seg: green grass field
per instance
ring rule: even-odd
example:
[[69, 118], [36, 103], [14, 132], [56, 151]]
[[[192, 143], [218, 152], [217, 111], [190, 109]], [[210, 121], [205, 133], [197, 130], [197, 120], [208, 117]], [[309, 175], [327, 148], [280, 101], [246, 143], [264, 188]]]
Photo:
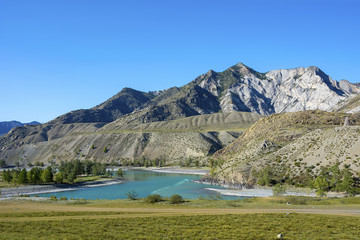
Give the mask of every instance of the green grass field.
[[6, 222], [7, 221], [0, 222], [1, 239], [276, 239], [277, 234], [282, 233], [286, 239], [360, 239], [360, 218], [337, 216], [301, 214], [244, 214], [240, 215], [218, 215], [154, 217], [116, 218], [87, 219], [84, 215], [82, 219], [74, 219], [43, 221], [32, 221], [30, 218], [28, 221]]
[[154, 204], [145, 203], [141, 200], [119, 200], [59, 201], [44, 201], [14, 200], [0, 201], [0, 239], [276, 239], [277, 234], [282, 233], [285, 239], [360, 239], [360, 198], [339, 198], [274, 197], [270, 198], [256, 198], [232, 201], [218, 200], [188, 200], [182, 204], [169, 204], [167, 200]]

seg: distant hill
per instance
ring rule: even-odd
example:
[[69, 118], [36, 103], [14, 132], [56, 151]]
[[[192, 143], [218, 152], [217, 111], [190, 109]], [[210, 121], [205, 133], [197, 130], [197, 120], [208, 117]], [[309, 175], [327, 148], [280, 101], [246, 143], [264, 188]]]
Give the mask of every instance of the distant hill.
[[1, 122], [0, 123], [0, 136], [5, 134], [9, 132], [12, 128], [20, 126], [29, 125], [35, 125], [42, 124], [36, 121], [33, 121], [29, 123], [22, 123], [18, 121], [3, 121]]

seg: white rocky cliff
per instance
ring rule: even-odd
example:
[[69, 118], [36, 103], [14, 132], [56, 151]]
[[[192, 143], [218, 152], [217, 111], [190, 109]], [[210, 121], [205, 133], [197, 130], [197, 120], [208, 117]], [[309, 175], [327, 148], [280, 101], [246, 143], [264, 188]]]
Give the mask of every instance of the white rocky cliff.
[[262, 74], [255, 71], [240, 63], [232, 67], [221, 73], [210, 71], [200, 77], [198, 85], [207, 90], [219, 98], [221, 108], [223, 112], [244, 111], [256, 112], [264, 115], [268, 115], [274, 113], [293, 112], [305, 110], [317, 110], [330, 111], [339, 103], [353, 97], [360, 92], [359, 85], [352, 84], [345, 80], [338, 82], [333, 80], [318, 68], [314, 67], [275, 70]]

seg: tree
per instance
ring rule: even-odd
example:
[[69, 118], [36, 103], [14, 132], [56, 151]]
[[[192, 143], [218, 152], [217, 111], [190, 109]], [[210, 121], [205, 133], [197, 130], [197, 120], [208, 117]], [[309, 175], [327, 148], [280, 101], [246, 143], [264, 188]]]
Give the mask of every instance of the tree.
[[41, 182], [41, 178], [43, 170], [42, 168], [33, 168], [31, 169], [35, 169], [34, 174], [34, 183], [39, 183]]
[[125, 174], [125, 172], [120, 168], [119, 168], [116, 173], [116, 174], [119, 178], [123, 178]]
[[113, 176], [113, 172], [109, 170], [107, 170], [106, 175], [108, 177], [112, 177]]
[[58, 183], [63, 183], [64, 179], [64, 174], [61, 172], [57, 172], [55, 176], [55, 182]]
[[340, 183], [338, 184], [337, 189], [337, 190], [345, 192], [348, 194], [353, 195], [355, 195], [356, 191], [355, 186], [355, 180], [354, 180], [352, 172], [347, 168], [346, 168], [341, 171], [342, 179]]
[[175, 194], [176, 195], [172, 195], [169, 200], [170, 203], [173, 204], [178, 204], [183, 202], [183, 197], [181, 195]]
[[20, 172], [18, 176], [17, 181], [19, 184], [23, 184], [28, 182], [27, 173], [26, 169], [24, 167]]
[[273, 195], [274, 196], [281, 196], [285, 194], [286, 193], [286, 189], [285, 185], [284, 185], [280, 183], [276, 184], [276, 185], [272, 187]]
[[132, 190], [133, 191], [130, 191], [126, 194], [129, 200], [136, 200], [138, 196], [138, 192], [137, 194], [136, 192]]
[[74, 171], [76, 175], [77, 176], [82, 174], [83, 172], [84, 174], [84, 166], [82, 162], [78, 159], [77, 159], [73, 161], [73, 167], [72, 171]]
[[67, 177], [67, 181], [71, 183], [73, 183], [74, 182], [76, 178], [76, 174], [75, 171], [71, 171], [68, 175]]
[[274, 174], [271, 168], [272, 167], [267, 166], [258, 173], [258, 178], [257, 182], [259, 185], [266, 186], [270, 186], [272, 185], [277, 182], [272, 178], [274, 178]]
[[6, 161], [4, 159], [0, 159], [0, 168], [2, 168], [6, 167]]
[[17, 183], [18, 181], [18, 175], [20, 174], [20, 170], [18, 169], [12, 169], [10, 173], [11, 174], [12, 182]]
[[200, 165], [200, 161], [199, 160], [195, 160], [194, 163], [196, 167], [199, 167]]
[[103, 152], [106, 153], [108, 152], [108, 148], [106, 147], [104, 147]]
[[313, 185], [316, 190], [317, 188], [316, 194], [321, 197], [324, 196], [326, 196], [326, 193], [329, 189], [329, 183], [326, 179], [325, 177], [320, 175], [321, 176], [316, 177], [316, 178]]
[[84, 172], [89, 175], [90, 173], [91, 175], [92, 169], [92, 168], [94, 164], [93, 162], [89, 160], [86, 160], [83, 162]]
[[43, 182], [48, 183], [53, 182], [53, 176], [52, 169], [49, 165], [43, 172], [42, 174], [42, 178]]
[[193, 159], [189, 158], [185, 160], [185, 165], [186, 167], [190, 167], [192, 163]]
[[6, 171], [8, 170], [4, 170], [2, 174], [2, 180], [6, 182], [11, 182], [12, 178], [10, 171], [11, 170]]
[[31, 169], [28, 173], [28, 175], [29, 183], [33, 183], [37, 184], [41, 182], [42, 170], [43, 172], [43, 170], [37, 167], [35, 167]]

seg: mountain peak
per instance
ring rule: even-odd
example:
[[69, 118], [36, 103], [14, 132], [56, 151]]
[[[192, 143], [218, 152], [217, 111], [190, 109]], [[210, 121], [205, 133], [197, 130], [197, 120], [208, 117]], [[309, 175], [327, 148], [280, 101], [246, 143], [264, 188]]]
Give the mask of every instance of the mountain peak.
[[318, 72], [322, 72], [321, 69], [315, 66], [310, 66], [306, 68], [305, 67], [305, 71], [312, 71], [316, 73]]

